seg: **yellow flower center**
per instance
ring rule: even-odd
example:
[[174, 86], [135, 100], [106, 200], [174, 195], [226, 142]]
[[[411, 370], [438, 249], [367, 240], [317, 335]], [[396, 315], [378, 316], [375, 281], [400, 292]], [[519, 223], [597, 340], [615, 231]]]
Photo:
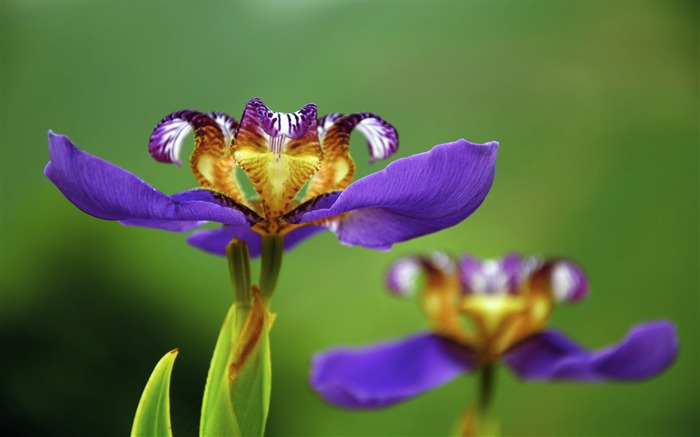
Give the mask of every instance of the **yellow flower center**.
[[457, 274], [428, 266], [426, 286], [422, 296], [422, 306], [436, 332], [468, 346], [477, 352], [482, 363], [490, 363], [496, 361], [501, 354], [521, 340], [543, 329], [551, 314], [555, 300], [551, 287], [548, 267], [541, 268], [524, 281], [514, 293], [508, 293], [505, 289], [489, 293], [463, 293]]
[[[332, 113], [317, 120], [317, 106], [311, 102], [292, 114], [271, 111], [260, 99], [254, 98], [248, 102], [239, 123], [225, 113], [202, 113], [190, 110], [178, 111], [168, 115], [156, 126], [149, 142], [149, 152], [158, 162], [179, 163], [178, 155], [184, 137], [192, 128], [196, 145], [190, 156], [190, 168], [201, 186], [225, 196], [247, 213], [255, 224], [252, 229], [261, 235], [283, 235], [301, 226], [318, 225], [331, 226], [339, 220], [340, 216], [326, 218], [312, 223], [297, 224], [288, 222], [295, 209], [306, 202], [313, 202], [327, 194], [344, 190], [353, 179], [355, 167], [349, 151], [350, 133], [357, 128], [366, 138], [372, 162], [390, 157], [398, 148], [398, 134], [394, 127], [374, 114], [367, 112], [348, 114]], [[241, 177], [240, 167], [258, 196], [246, 196], [240, 186], [237, 177]], [[300, 194], [306, 185], [306, 194]]]

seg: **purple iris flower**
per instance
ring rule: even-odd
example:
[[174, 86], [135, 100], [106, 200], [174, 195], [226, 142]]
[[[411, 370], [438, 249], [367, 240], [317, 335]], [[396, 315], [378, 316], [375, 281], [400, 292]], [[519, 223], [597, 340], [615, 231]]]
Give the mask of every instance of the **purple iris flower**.
[[[191, 231], [208, 222], [221, 223], [221, 228], [194, 231], [187, 240], [191, 245], [213, 254], [225, 255], [226, 245], [235, 237], [248, 243], [252, 257], [260, 254], [262, 236], [284, 236], [286, 250], [321, 230], [329, 229], [337, 235], [341, 243], [385, 250], [394, 244], [455, 225], [470, 215], [483, 201], [492, 185], [498, 143], [475, 144], [462, 140], [435, 146], [428, 152], [395, 161], [383, 170], [353, 182], [355, 166], [348, 150], [351, 132], [358, 129], [366, 138], [371, 162], [390, 157], [398, 149], [398, 134], [393, 126], [373, 113], [330, 114], [317, 119], [316, 105], [310, 104], [291, 114], [271, 111], [259, 98], [248, 102], [239, 123], [227, 114], [184, 110], [167, 115], [156, 127], [149, 141], [149, 153], [157, 161], [180, 165], [179, 155], [185, 135], [194, 132], [195, 146], [189, 160], [190, 167], [201, 187], [170, 195], [158, 191], [131, 173], [79, 149], [65, 136], [48, 132], [50, 160], [44, 173], [72, 203], [85, 212], [101, 219], [118, 221], [123, 224], [175, 231]], [[255, 195], [245, 195], [239, 184], [238, 177], [248, 177], [255, 190]]]
[[636, 380], [650, 378], [664, 371], [674, 360], [679, 349], [675, 326], [669, 321], [656, 321], [634, 326], [622, 341], [604, 349], [589, 351], [556, 330], [543, 330], [556, 302], [578, 302], [588, 295], [588, 282], [581, 269], [570, 261], [560, 260], [542, 261], [533, 257], [522, 257], [512, 254], [498, 260], [481, 261], [467, 255], [456, 262], [442, 253], [427, 257], [410, 257], [401, 259], [391, 266], [387, 276], [387, 286], [392, 293], [403, 296], [415, 294], [419, 274], [425, 275], [425, 284], [419, 294], [423, 309], [431, 322], [433, 331], [362, 348], [336, 348], [317, 354], [312, 360], [311, 385], [327, 402], [341, 407], [357, 409], [381, 408], [406, 400], [451, 381], [458, 376], [502, 361], [519, 377], [526, 380], [565, 380], [589, 382], [611, 380]]

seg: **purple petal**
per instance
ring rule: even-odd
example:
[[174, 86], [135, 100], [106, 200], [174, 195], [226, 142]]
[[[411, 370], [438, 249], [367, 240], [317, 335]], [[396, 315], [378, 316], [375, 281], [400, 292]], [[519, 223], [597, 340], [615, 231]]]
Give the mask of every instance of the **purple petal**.
[[261, 249], [261, 238], [259, 234], [246, 227], [224, 226], [215, 229], [199, 230], [193, 233], [186, 238], [187, 243], [199, 249], [211, 254], [222, 256], [226, 256], [226, 247], [231, 242], [234, 237], [247, 243], [249, 247], [250, 257], [259, 257]]
[[475, 284], [476, 280], [475, 279], [482, 272], [482, 261], [470, 255], [464, 255], [459, 260], [459, 271], [462, 288], [465, 294], [471, 294], [479, 291]]
[[414, 256], [408, 256], [395, 261], [390, 267], [387, 272], [385, 280], [385, 286], [392, 294], [403, 297], [410, 296], [414, 294], [416, 290], [417, 280], [423, 268], [423, 263], [420, 257]]
[[589, 284], [583, 270], [577, 265], [569, 261], [557, 261], [553, 267], [551, 274], [552, 289], [558, 301], [575, 302], [585, 299], [589, 293]]
[[183, 143], [184, 139], [192, 129], [188, 121], [178, 116], [181, 114], [199, 114], [198, 112], [190, 110], [185, 110], [170, 114], [163, 118], [156, 126], [153, 131], [149, 140], [149, 152], [156, 161], [181, 165], [179, 156]]
[[189, 109], [174, 112], [165, 116], [155, 127], [148, 143], [148, 150], [155, 161], [173, 163], [180, 165], [180, 150], [182, 150], [182, 143], [187, 135], [195, 129], [205, 126], [218, 125], [223, 138], [224, 145], [230, 145], [235, 131], [239, 123], [231, 116], [222, 112], [209, 112], [205, 114]]
[[222, 207], [236, 209], [246, 217], [249, 225], [251, 225], [263, 220], [256, 212], [244, 205], [240, 204], [223, 194], [218, 192], [203, 188], [195, 188], [171, 195], [171, 198], [181, 203], [188, 202], [193, 202], [197, 201], [210, 203], [218, 205]]
[[[170, 198], [181, 203], [187, 202], [190, 203], [195, 201], [212, 203], [224, 207], [236, 209], [247, 217], [249, 224], [257, 223], [262, 220], [258, 214], [245, 206], [239, 204], [222, 194], [206, 189], [197, 188], [174, 194]], [[168, 220], [146, 219], [128, 219], [120, 221], [123, 225], [145, 227], [178, 232], [190, 231], [208, 222], [206, 221], [182, 221]]]
[[447, 383], [462, 373], [471, 370], [474, 364], [474, 357], [471, 351], [460, 345], [437, 335], [424, 333], [404, 339], [396, 340], [362, 348], [342, 348], [332, 349], [313, 356], [310, 384], [321, 397], [331, 404], [345, 408], [364, 409], [381, 408], [416, 396], [424, 392]]
[[318, 120], [317, 125], [317, 131], [319, 140], [322, 141], [327, 131], [334, 123], [338, 119], [344, 115], [341, 113], [330, 113], [325, 115]]
[[322, 231], [327, 231], [327, 228], [322, 226], [306, 226], [294, 230], [289, 233], [285, 235], [284, 246], [285, 251], [290, 250], [306, 239]]
[[215, 121], [219, 126], [224, 136], [225, 145], [230, 146], [234, 136], [235, 132], [238, 127], [238, 122], [234, 118], [227, 114], [222, 112], [208, 112], [207, 115]]
[[123, 225], [149, 228], [177, 232], [186, 232], [197, 228], [209, 222], [206, 221], [186, 221], [166, 220], [144, 219], [128, 219], [118, 221]]
[[[223, 129], [228, 128], [228, 122], [222, 113], [212, 113], [206, 114], [191, 110], [182, 110], [170, 114], [164, 117], [156, 126], [149, 139], [149, 152], [156, 161], [181, 165], [179, 154], [182, 148], [184, 138], [194, 129], [196, 130], [206, 126], [211, 126], [221, 137], [223, 143], [225, 137]], [[212, 117], [218, 117], [217, 121]]]
[[512, 253], [500, 259], [480, 260], [469, 255], [464, 256], [459, 260], [460, 278], [464, 294], [493, 294], [506, 293], [513, 294], [517, 292], [522, 282], [533, 270], [535, 266], [539, 265], [534, 257], [522, 258], [518, 254]]
[[425, 256], [411, 256], [400, 258], [391, 265], [386, 275], [385, 284], [391, 293], [403, 297], [414, 295], [417, 288], [419, 275], [423, 273], [429, 276], [437, 274], [450, 276], [455, 274], [457, 267], [456, 263], [448, 254], [439, 251], [435, 251]]
[[343, 148], [348, 147], [350, 134], [355, 128], [365, 136], [370, 157], [370, 164], [380, 159], [386, 159], [393, 155], [398, 149], [398, 133], [394, 127], [374, 113], [361, 112], [341, 116], [337, 114], [330, 114], [320, 120], [324, 125], [319, 127], [319, 138], [323, 137], [324, 149], [329, 147], [336, 148]]
[[299, 223], [301, 218], [308, 212], [320, 209], [326, 209], [332, 206], [336, 202], [342, 191], [333, 191], [313, 197], [313, 198], [300, 204], [294, 209], [282, 217], [282, 219], [290, 223]]
[[332, 217], [347, 212], [353, 211], [342, 217], [332, 229], [339, 237], [341, 243], [379, 249], [387, 249], [396, 243], [441, 230], [459, 223], [471, 214], [483, 201], [493, 181], [498, 143], [475, 144], [461, 140], [436, 146], [431, 151], [395, 161], [387, 166], [384, 170], [365, 177], [351, 184], [329, 208], [309, 211], [300, 217], [300, 223]]
[[297, 111], [293, 113], [284, 113], [271, 111], [259, 98], [253, 98], [248, 102], [242, 118], [241, 124], [245, 123], [247, 117], [256, 117], [265, 133], [272, 137], [282, 135], [294, 139], [302, 138], [311, 126], [315, 127], [317, 112], [316, 104], [310, 103], [302, 107]]
[[[248, 244], [250, 256], [254, 258], [260, 256], [261, 248], [262, 244], [260, 235], [246, 227], [224, 226], [216, 229], [196, 231], [187, 238], [187, 242], [191, 245], [211, 254], [222, 256], [226, 256], [226, 246], [234, 237], [246, 242]], [[307, 238], [321, 231], [326, 230], [326, 228], [321, 226], [307, 226], [296, 229], [285, 236], [284, 246], [285, 250], [290, 250]]]
[[[171, 197], [158, 191], [131, 173], [108, 162], [78, 149], [67, 137], [48, 132], [50, 161], [45, 169], [45, 174], [71, 202], [83, 211], [98, 218], [109, 220], [120, 220], [126, 224], [155, 227], [168, 230], [185, 230], [194, 228], [203, 221], [211, 221], [238, 226], [250, 226], [250, 221], [244, 213], [213, 198], [203, 190], [195, 194], [190, 191]], [[212, 200], [205, 200], [208, 195]]]
[[622, 342], [610, 347], [596, 351], [587, 351], [557, 331], [546, 331], [531, 337], [513, 348], [504, 355], [504, 360], [519, 377], [528, 380], [566, 380], [589, 381], [620, 380], [634, 380], [650, 378], [662, 372], [675, 360], [678, 350], [678, 340], [675, 327], [671, 321], [658, 321], [634, 326]]
[[352, 114], [346, 117], [358, 116], [363, 118], [356, 126], [357, 130], [361, 132], [367, 140], [367, 145], [370, 156], [370, 165], [380, 159], [386, 159], [392, 156], [398, 150], [398, 133], [393, 126], [374, 114], [368, 113], [360, 113], [358, 114]]
[[506, 288], [507, 292], [512, 294], [517, 292], [524, 276], [523, 273], [523, 267], [527, 261], [521, 258], [519, 254], [515, 253], [510, 253], [501, 259], [499, 263], [499, 267], [507, 279], [507, 283]]

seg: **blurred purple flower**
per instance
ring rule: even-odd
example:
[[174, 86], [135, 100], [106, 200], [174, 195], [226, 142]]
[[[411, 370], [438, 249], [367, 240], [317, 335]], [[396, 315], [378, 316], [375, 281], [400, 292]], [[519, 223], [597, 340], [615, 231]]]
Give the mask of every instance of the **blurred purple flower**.
[[[337, 235], [341, 243], [386, 250], [396, 243], [453, 226], [468, 217], [483, 201], [492, 185], [498, 143], [475, 144], [462, 140], [435, 146], [431, 151], [395, 161], [383, 170], [352, 182], [355, 166], [349, 152], [350, 133], [356, 129], [366, 137], [371, 161], [388, 158], [397, 151], [398, 135], [394, 127], [373, 113], [329, 114], [317, 120], [316, 105], [310, 103], [294, 113], [273, 113], [259, 98], [248, 101], [240, 123], [226, 114], [184, 110], [167, 115], [156, 127], [150, 139], [149, 150], [154, 160], [180, 165], [179, 155], [185, 135], [194, 131], [195, 147], [190, 157], [190, 167], [202, 187], [168, 196], [158, 191], [131, 173], [79, 149], [66, 136], [48, 133], [50, 161], [45, 170], [46, 175], [70, 201], [86, 213], [105, 220], [117, 220], [124, 224], [176, 231], [190, 231], [208, 222], [222, 223], [222, 228], [195, 231], [187, 240], [191, 245], [213, 254], [224, 255], [226, 245], [235, 237], [248, 243], [252, 256], [260, 255], [261, 235], [284, 235], [287, 250], [320, 230], [329, 229]], [[258, 196], [246, 196], [239, 186], [236, 173], [242, 171], [252, 184]]]
[[[329, 403], [346, 408], [380, 408], [411, 398], [448, 382], [460, 374], [502, 361], [521, 378], [527, 380], [568, 380], [589, 382], [611, 380], [636, 380], [650, 378], [664, 371], [674, 360], [679, 349], [675, 326], [669, 321], [656, 321], [634, 326], [619, 344], [590, 352], [556, 330], [543, 330], [556, 302], [577, 302], [587, 296], [589, 287], [586, 277], [578, 266], [566, 260], [543, 261], [511, 254], [499, 260], [481, 261], [466, 255], [457, 262], [438, 252], [430, 257], [406, 257], [394, 263], [387, 274], [387, 286], [392, 293], [405, 297], [416, 292], [417, 276], [425, 274], [425, 285], [420, 294], [424, 310], [432, 324], [434, 331], [362, 348], [338, 348], [319, 353], [313, 358], [310, 382], [313, 388]], [[468, 329], [463, 316], [468, 318], [474, 329]]]

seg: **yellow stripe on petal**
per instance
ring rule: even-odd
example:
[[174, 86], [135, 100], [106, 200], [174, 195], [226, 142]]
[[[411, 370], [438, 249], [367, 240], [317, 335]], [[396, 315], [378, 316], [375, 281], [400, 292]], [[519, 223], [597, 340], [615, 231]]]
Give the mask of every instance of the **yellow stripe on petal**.
[[318, 170], [321, 158], [313, 155], [291, 156], [285, 154], [277, 155], [271, 152], [260, 152], [250, 148], [242, 147], [234, 152], [234, 156], [238, 164], [245, 171], [256, 191], [258, 192], [266, 219], [271, 220], [282, 216], [287, 210], [297, 193], [311, 176]]
[[207, 119], [195, 120], [198, 122], [194, 129], [195, 141], [195, 147], [190, 157], [190, 166], [201, 185], [216, 188], [219, 183], [219, 179], [222, 175], [221, 169], [217, 169], [219, 161], [227, 158], [228, 148], [220, 128], [213, 120], [207, 117]]

